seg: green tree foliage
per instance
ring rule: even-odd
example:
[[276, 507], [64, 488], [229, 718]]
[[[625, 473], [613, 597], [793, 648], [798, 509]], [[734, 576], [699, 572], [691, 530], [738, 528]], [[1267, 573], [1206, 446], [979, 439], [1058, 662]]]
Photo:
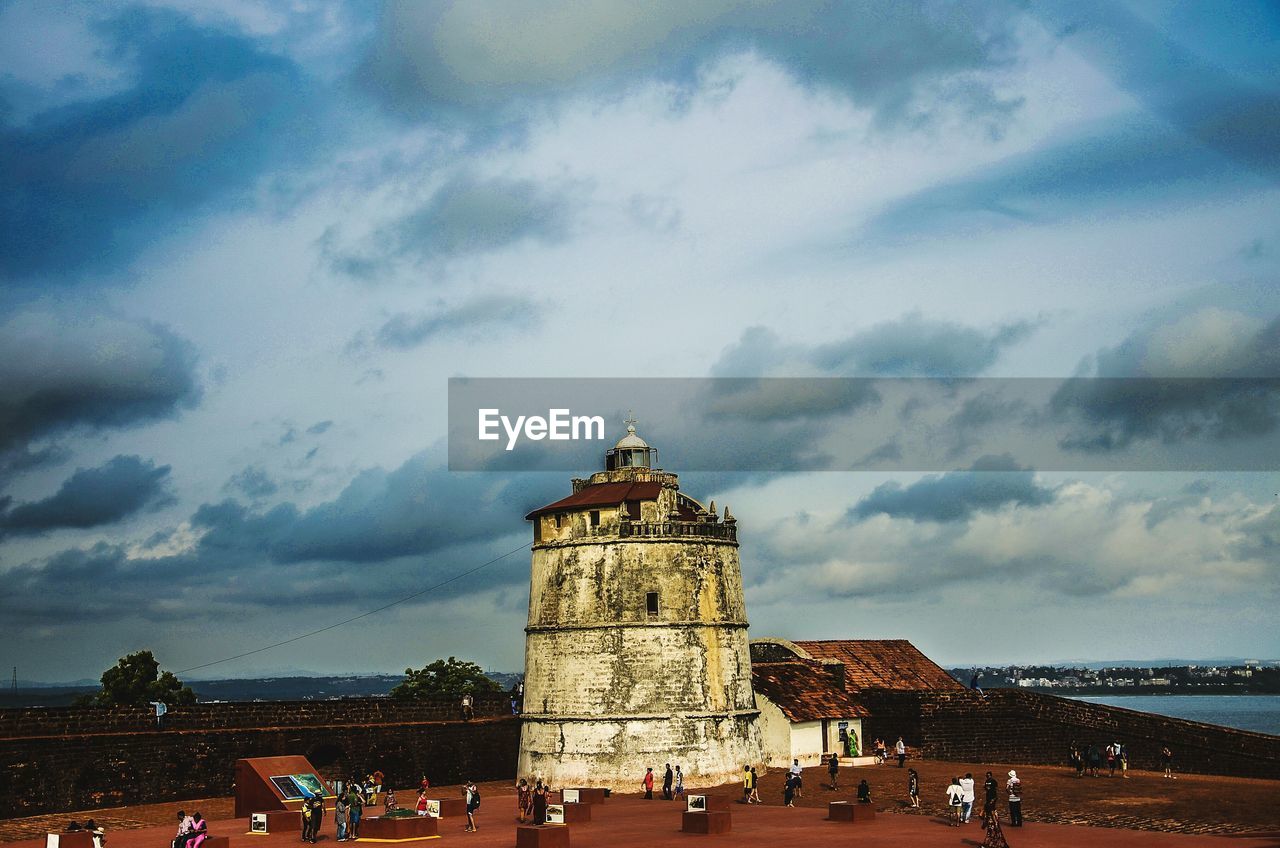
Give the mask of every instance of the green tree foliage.
[[456, 698], [467, 692], [474, 694], [503, 691], [500, 685], [486, 676], [480, 666], [472, 662], [460, 661], [451, 656], [446, 660], [438, 660], [417, 670], [408, 667], [405, 671], [405, 680], [392, 689], [391, 696], [402, 699], [440, 697]]
[[101, 677], [102, 690], [93, 695], [85, 696], [77, 702], [81, 705], [108, 707], [113, 706], [144, 706], [157, 700], [168, 705], [192, 705], [197, 700], [192, 689], [184, 684], [171, 672], [160, 672], [158, 662], [150, 651], [141, 651], [121, 658], [115, 666], [105, 671]]

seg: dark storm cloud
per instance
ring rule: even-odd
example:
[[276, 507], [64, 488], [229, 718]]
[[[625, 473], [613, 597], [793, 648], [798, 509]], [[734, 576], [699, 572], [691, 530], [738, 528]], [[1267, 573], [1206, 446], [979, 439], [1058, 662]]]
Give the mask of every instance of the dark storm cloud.
[[531, 326], [539, 322], [543, 309], [540, 303], [521, 296], [485, 296], [453, 306], [441, 306], [433, 312], [399, 313], [388, 319], [374, 334], [375, 343], [382, 348], [404, 350], [415, 348], [441, 336], [452, 336], [485, 330], [498, 332], [502, 327]]
[[[106, 622], [142, 615], [149, 620], [200, 619], [277, 606], [283, 598], [298, 606], [346, 610], [385, 603], [468, 570], [531, 539], [531, 531], [522, 519], [526, 511], [564, 495], [562, 475], [520, 475], [514, 480], [482, 474], [448, 474], [424, 452], [391, 471], [373, 468], [360, 474], [332, 500], [306, 510], [288, 502], [263, 510], [232, 499], [199, 507], [190, 521], [193, 542], [183, 543], [181, 529], [157, 533], [136, 549], [108, 543], [66, 550], [6, 571], [6, 592], [0, 594], [0, 622], [17, 624], [84, 614]], [[516, 555], [473, 579], [451, 583], [419, 602], [459, 597], [490, 588], [519, 585], [527, 579], [527, 557]]]
[[928, 476], [906, 487], [894, 482], [882, 484], [848, 511], [847, 519], [860, 520], [879, 514], [921, 521], [954, 522], [966, 520], [976, 512], [996, 510], [1009, 504], [1032, 507], [1043, 506], [1054, 499], [1053, 491], [1037, 483], [1033, 470], [1020, 468], [1008, 455], [982, 457], [968, 470]]
[[193, 515], [192, 524], [205, 532], [199, 550], [250, 553], [283, 565], [317, 560], [359, 563], [381, 562], [404, 556], [428, 554], [461, 543], [480, 541], [510, 532], [520, 507], [500, 483], [487, 475], [452, 474], [431, 462], [427, 454], [420, 454], [392, 471], [376, 468], [359, 473], [334, 500], [303, 510], [292, 503], [284, 503], [262, 512], [234, 500], [202, 505]]
[[[1251, 182], [1264, 184], [1280, 181], [1280, 96], [1273, 85], [1246, 80], [1189, 50], [1128, 11], [1122, 3], [1074, 2], [1037, 3], [1027, 9], [1137, 101], [1141, 111], [1111, 119], [1083, 133], [894, 202], [867, 224], [860, 236], [869, 243], [946, 232], [952, 236], [1010, 223], [1050, 223], [1104, 206], [1127, 205], [1146, 214], [1147, 205], [1156, 198], [1165, 203], [1194, 194], [1232, 194]], [[1266, 53], [1234, 48], [1230, 51], [1265, 73], [1275, 64]], [[1239, 43], [1266, 42], [1255, 32], [1236, 32]]]
[[93, 25], [104, 44], [102, 54], [130, 67], [131, 88], [105, 98], [73, 104], [39, 114], [27, 125], [0, 128], [0, 260], [0, 279], [52, 278], [87, 267], [112, 268], [129, 260], [152, 236], [156, 227], [172, 230], [174, 215], [189, 212], [216, 197], [248, 186], [277, 155], [295, 155], [309, 146], [300, 117], [309, 94], [298, 69], [286, 59], [264, 53], [247, 38], [197, 26], [176, 13], [134, 7], [119, 11], [104, 8], [107, 14]]
[[1194, 141], [1274, 181], [1280, 177], [1280, 148], [1274, 141], [1280, 134], [1280, 96], [1274, 87], [1274, 57], [1264, 46], [1275, 31], [1264, 33], [1245, 15], [1214, 15], [1212, 20], [1192, 22], [1198, 40], [1230, 32], [1239, 45], [1231, 50], [1243, 63], [1261, 69], [1264, 80], [1251, 80], [1217, 62], [1205, 60], [1129, 10], [1125, 5], [1095, 0], [1054, 1], [1031, 6], [1032, 13], [1052, 28], [1065, 34], [1065, 43], [1109, 75], [1115, 83], [1141, 102], [1143, 106]]
[[900, 242], [941, 233], [950, 237], [976, 233], [1005, 225], [1048, 224], [1085, 214], [1101, 206], [1127, 206], [1144, 211], [1155, 197], [1162, 201], [1208, 193], [1234, 192], [1256, 177], [1196, 140], [1146, 115], [1129, 115], [1094, 128], [1091, 132], [995, 163], [962, 178], [934, 186], [891, 202], [857, 232], [858, 241], [868, 243]]
[[195, 404], [200, 394], [195, 372], [195, 355], [191, 345], [160, 325], [130, 321], [103, 314], [84, 314], [34, 307], [14, 315], [0, 327], [0, 454], [26, 451], [29, 442], [59, 435], [74, 428], [94, 429], [124, 427], [168, 417]]
[[850, 4], [808, 0], [799, 2], [612, 5], [584, 14], [572, 3], [445, 4], [402, 1], [385, 2], [375, 41], [362, 72], [369, 87], [396, 109], [412, 114], [506, 114], [526, 104], [587, 91], [616, 90], [641, 78], [687, 82], [707, 63], [728, 53], [752, 50], [780, 64], [808, 84], [838, 90], [857, 103], [874, 109], [881, 122], [916, 122], [928, 116], [920, 91], [942, 94], [974, 111], [992, 107], [1001, 116], [1010, 108], [978, 74], [1005, 64], [1015, 51], [1005, 10], [981, 4]]
[[571, 191], [530, 181], [501, 178], [481, 179], [465, 173], [449, 180], [418, 208], [383, 225], [360, 244], [350, 248], [339, 245], [339, 228], [331, 228], [320, 240], [321, 249], [335, 270], [356, 278], [375, 281], [400, 261], [429, 262], [493, 252], [525, 242], [557, 245], [568, 237], [573, 217]]
[[91, 528], [115, 523], [147, 508], [155, 508], [174, 503], [167, 489], [170, 466], [156, 466], [152, 461], [136, 456], [118, 455], [100, 467], [79, 469], [63, 483], [55, 494], [42, 500], [20, 504], [0, 512], [0, 533], [12, 535], [30, 535], [66, 528]]
[[[1126, 448], [1136, 442], [1155, 441], [1170, 445], [1193, 440], [1230, 441], [1272, 434], [1280, 427], [1280, 316], [1252, 332], [1223, 321], [1194, 333], [1196, 317], [1214, 311], [1206, 309], [1181, 321], [1136, 333], [1116, 347], [1098, 352], [1095, 359], [1095, 377], [1066, 380], [1051, 400], [1049, 415], [1075, 428], [1060, 444], [1071, 450], [1103, 453]], [[1175, 365], [1169, 366], [1165, 348], [1178, 346]]]
[[816, 345], [786, 344], [772, 331], [761, 326], [746, 329], [737, 342], [726, 347], [710, 371], [714, 377], [762, 376], [782, 371], [794, 375], [816, 372], [824, 376], [961, 377], [978, 375], [993, 365], [1004, 350], [1024, 340], [1039, 326], [1038, 322], [1018, 321], [987, 328], [979, 328], [948, 321], [926, 319], [919, 313], [909, 313], [896, 320], [878, 323], [842, 339]]
[[238, 491], [252, 500], [259, 500], [275, 494], [280, 487], [263, 468], [256, 466], [249, 466], [232, 476], [223, 489]]
[[912, 313], [897, 320], [877, 324], [846, 339], [814, 348], [809, 358], [826, 372], [833, 374], [899, 376], [966, 376], [978, 374], [992, 366], [1003, 350], [1027, 338], [1037, 326], [1033, 322], [1013, 322], [985, 330], [950, 322], [925, 320], [919, 313]]

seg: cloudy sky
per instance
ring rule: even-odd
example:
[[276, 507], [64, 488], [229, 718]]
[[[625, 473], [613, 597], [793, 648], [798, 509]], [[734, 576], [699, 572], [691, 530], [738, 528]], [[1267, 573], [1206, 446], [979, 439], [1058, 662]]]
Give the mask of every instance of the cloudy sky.
[[[505, 671], [521, 668], [528, 574], [526, 510], [569, 493], [567, 473], [449, 472], [445, 436], [449, 377], [1280, 377], [1280, 15], [1270, 4], [667, 2], [330, 2], [326, 0], [147, 0], [134, 4], [2, 2], [0, 16], [0, 663], [35, 681], [95, 677], [124, 652], [150, 647], [167, 669], [186, 670], [349, 618], [516, 552], [433, 592], [319, 636], [191, 673], [192, 677], [287, 671], [394, 671], [453, 654]], [[1273, 615], [1280, 586], [1280, 477], [1274, 472], [1050, 471], [996, 449], [935, 473], [696, 473], [681, 478], [692, 496], [729, 503], [738, 519], [753, 636], [909, 638], [941, 663], [1280, 655]], [[1278, 429], [1280, 397], [1265, 385], [1223, 396], [1093, 397], [1082, 403], [1094, 453], [1143, 444], [1222, 444], [1247, 454]], [[716, 429], [655, 420], [651, 427], [692, 455], [727, 441]], [[749, 431], [731, 428], [730, 448], [751, 451]], [[1000, 418], [993, 404], [969, 418]]]

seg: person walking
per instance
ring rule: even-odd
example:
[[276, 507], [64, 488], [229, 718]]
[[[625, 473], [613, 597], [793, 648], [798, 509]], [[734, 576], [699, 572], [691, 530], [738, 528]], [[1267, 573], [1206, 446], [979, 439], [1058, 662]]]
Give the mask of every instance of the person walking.
[[802, 786], [802, 769], [798, 762], [798, 759], [793, 759], [793, 763], [789, 769], [789, 773], [793, 780], [792, 781], [796, 797], [803, 797]]
[[962, 807], [963, 791], [960, 785], [958, 777], [954, 777], [946, 789], [946, 793], [950, 816], [950, 822], [951, 826], [960, 826], [960, 821], [962, 813]]
[[975, 782], [971, 773], [966, 773], [964, 777], [960, 779], [960, 785], [963, 793], [962, 800], [962, 823], [968, 823], [971, 818], [972, 809], [976, 798], [975, 787]]
[[981, 843], [980, 848], [1011, 848], [1003, 834], [999, 820], [998, 811], [993, 809], [992, 813], [987, 819], [985, 825], [985, 837], [983, 842]]
[[904, 767], [906, 756], [906, 747], [903, 737], [899, 736], [895, 746], [895, 751], [898, 761], [898, 767], [900, 768]]
[[1161, 750], [1161, 757], [1163, 765], [1163, 777], [1176, 779], [1173, 773], [1173, 754], [1171, 750], [1168, 746], [1163, 746]]
[[783, 794], [784, 798], [784, 806], [789, 807], [794, 807], [795, 787], [794, 775], [788, 771], [784, 784]]
[[663, 780], [662, 791], [664, 800], [673, 800], [673, 794], [674, 773], [670, 763], [666, 763]]
[[830, 788], [834, 791], [838, 789], [839, 756], [837, 752], [832, 752], [829, 762], [828, 767], [830, 778]]
[[526, 778], [521, 778], [518, 783], [516, 789], [517, 815], [518, 822], [525, 823], [527, 819], [527, 813], [531, 806], [531, 802], [532, 790]]
[[1122, 779], [1129, 779], [1128, 771], [1129, 765], [1128, 761], [1127, 746], [1117, 743], [1119, 748], [1119, 758], [1122, 775]]
[[1021, 827], [1023, 822], [1021, 806], [1021, 783], [1014, 770], [1009, 770], [1006, 788], [1010, 813], [1010, 827]]
[[755, 767], [751, 767], [750, 772], [750, 783], [751, 787], [750, 802], [758, 804], [763, 803], [758, 792], [758, 774]]
[[339, 794], [335, 800], [334, 814], [335, 814], [336, 837], [338, 842], [343, 842], [347, 841], [349, 824], [349, 804], [346, 798], [345, 794]]
[[913, 768], [908, 770], [908, 783], [907, 787], [910, 804], [912, 808], [919, 809], [919, 779], [917, 771]]
[[988, 770], [984, 782], [984, 804], [982, 812], [982, 824], [985, 826], [990, 816], [995, 812], [997, 803], [998, 786], [992, 772]]
[[680, 765], [676, 765], [675, 772], [674, 793], [675, 797], [680, 798], [685, 796], [684, 781], [684, 776]]
[[654, 784], [653, 769], [648, 767], [642, 781], [642, 786], [644, 790], [644, 798], [647, 800], [653, 800], [653, 788]]
[[743, 779], [743, 792], [742, 803], [751, 803], [751, 770], [750, 766], [744, 766]]
[[539, 778], [536, 783], [533, 793], [533, 825], [540, 826], [546, 824], [546, 817], [548, 797], [548, 789]]

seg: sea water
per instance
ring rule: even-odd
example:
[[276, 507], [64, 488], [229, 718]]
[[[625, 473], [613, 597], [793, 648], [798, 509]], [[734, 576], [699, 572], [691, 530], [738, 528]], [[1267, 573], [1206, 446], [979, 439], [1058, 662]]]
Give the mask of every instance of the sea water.
[[1080, 696], [1079, 700], [1257, 732], [1280, 735], [1280, 695], [1108, 695], [1104, 696]]

